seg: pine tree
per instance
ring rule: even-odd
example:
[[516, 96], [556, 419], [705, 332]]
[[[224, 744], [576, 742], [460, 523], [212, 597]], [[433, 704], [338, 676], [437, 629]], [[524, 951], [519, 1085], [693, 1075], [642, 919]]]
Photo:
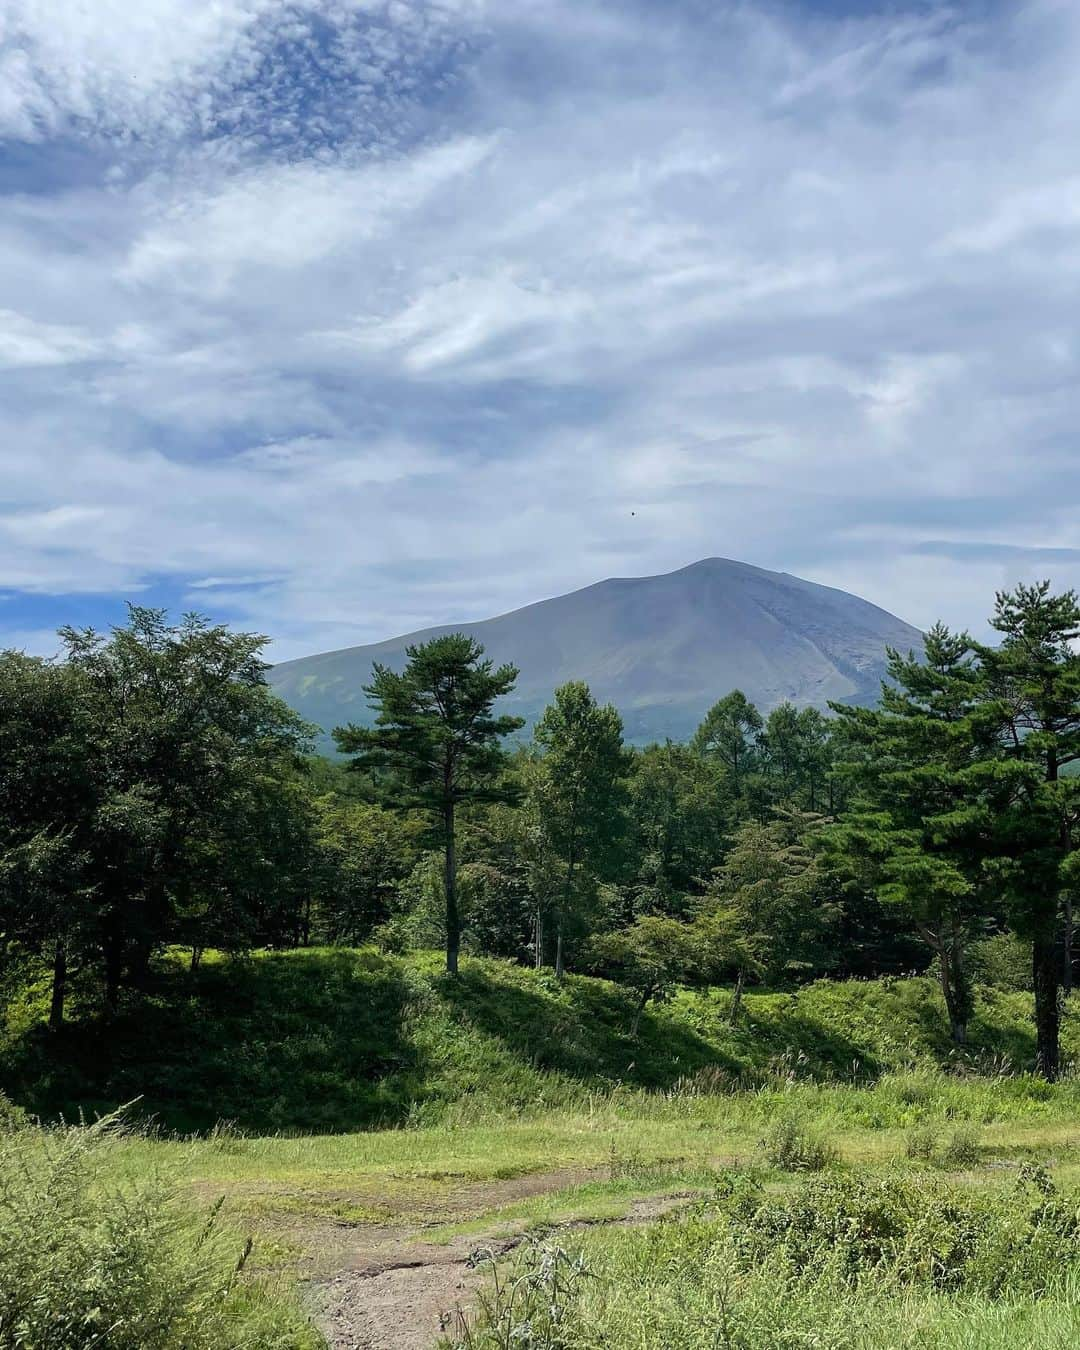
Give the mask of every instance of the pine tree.
[[509, 800], [514, 791], [499, 780], [507, 760], [500, 739], [523, 726], [521, 717], [493, 715], [493, 703], [513, 689], [518, 672], [511, 664], [495, 669], [479, 644], [465, 634], [450, 634], [407, 649], [408, 663], [400, 674], [376, 663], [372, 683], [364, 688], [377, 715], [373, 729], [349, 725], [335, 730], [334, 737], [341, 752], [353, 755], [355, 767], [380, 773], [391, 800], [399, 807], [421, 810], [432, 820], [443, 854], [443, 879], [446, 914], [446, 970], [457, 975], [461, 933], [459, 906], [456, 813], [467, 802]]
[[1080, 603], [1074, 591], [1052, 596], [1049, 581], [998, 593], [992, 625], [1003, 636], [1000, 645], [976, 648], [986, 674], [988, 701], [982, 712], [983, 729], [997, 738], [999, 756], [985, 767], [985, 794], [993, 812], [995, 857], [990, 871], [1015, 931], [1032, 942], [1037, 1068], [1050, 1080], [1059, 1073], [1060, 997], [1071, 956], [1067, 904], [1076, 864], [1077, 827], [1080, 822], [1080, 780], [1064, 772], [1080, 759], [1080, 659], [1073, 647], [1080, 635]]
[[986, 692], [984, 676], [970, 638], [937, 625], [926, 635], [924, 659], [889, 651], [888, 676], [878, 708], [833, 707], [846, 726], [847, 770], [857, 795], [851, 809], [826, 836], [833, 850], [844, 853], [857, 875], [877, 889], [881, 898], [901, 906], [936, 959], [953, 1040], [962, 1045], [972, 1010], [972, 992], [966, 957], [971, 940], [983, 925], [989, 900], [985, 867], [992, 854], [992, 813], [982, 789], [987, 764], [997, 751], [982, 721]]

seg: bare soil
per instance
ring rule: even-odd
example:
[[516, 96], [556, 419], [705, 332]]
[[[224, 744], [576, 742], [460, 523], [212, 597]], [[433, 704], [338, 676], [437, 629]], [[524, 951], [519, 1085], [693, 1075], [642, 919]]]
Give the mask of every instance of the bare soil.
[[[469, 1260], [478, 1249], [505, 1255], [522, 1241], [522, 1236], [468, 1234], [441, 1245], [423, 1241], [423, 1229], [385, 1225], [353, 1232], [350, 1256], [336, 1274], [312, 1283], [311, 1292], [317, 1322], [333, 1350], [430, 1350], [441, 1334], [457, 1332], [487, 1274], [483, 1268], [475, 1268]], [[500, 1182], [464, 1185], [455, 1198], [473, 1212], [485, 1212], [520, 1199], [559, 1190], [593, 1178], [599, 1173], [565, 1170]], [[684, 1204], [685, 1195], [648, 1197], [634, 1202], [624, 1217], [603, 1222], [630, 1224], [646, 1223]], [[558, 1225], [555, 1231], [564, 1232], [587, 1226], [590, 1221], [573, 1221]], [[455, 1213], [442, 1212], [441, 1223], [461, 1218], [461, 1208]]]

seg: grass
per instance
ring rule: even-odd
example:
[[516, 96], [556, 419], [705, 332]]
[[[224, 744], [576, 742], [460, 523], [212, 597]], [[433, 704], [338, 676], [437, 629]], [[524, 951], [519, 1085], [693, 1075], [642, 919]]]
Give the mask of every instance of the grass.
[[[139, 1110], [176, 1132], [208, 1131], [223, 1119], [248, 1132], [342, 1132], [452, 1120], [463, 1123], [586, 1109], [596, 1093], [606, 1098], [614, 1088], [664, 1098], [784, 1087], [792, 1081], [865, 1083], [920, 1067], [978, 1074], [1022, 1067], [1033, 1059], [1029, 994], [985, 991], [979, 997], [969, 1050], [959, 1056], [950, 1045], [938, 990], [928, 979], [816, 983], [789, 993], [749, 993], [737, 1028], [729, 1027], [730, 992], [681, 993], [671, 1004], [646, 1012], [638, 1039], [631, 1039], [632, 999], [606, 981], [531, 971], [505, 961], [470, 959], [457, 982], [447, 979], [436, 953], [394, 958], [371, 950], [305, 949], [229, 960], [209, 954], [193, 977], [178, 953], [160, 962], [151, 990], [129, 1000], [120, 1014], [105, 1020], [92, 989], [75, 992], [72, 1024], [58, 1037], [43, 1029], [47, 991], [43, 974], [10, 981], [0, 1036], [0, 1079], [14, 1102], [43, 1117], [106, 1113], [139, 1098]], [[1065, 1059], [1080, 1055], [1080, 1017], [1065, 1018]], [[1031, 1081], [1014, 1090], [1031, 1097]]]
[[[1070, 1346], [1080, 1335], [1080, 1269], [1071, 1222], [1080, 1192], [1080, 1077], [1051, 1086], [1016, 1069], [1031, 1057], [1029, 994], [980, 992], [970, 1051], [958, 1056], [949, 1045], [936, 989], [925, 979], [811, 985], [795, 993], [751, 993], [733, 1030], [728, 992], [685, 993], [643, 1018], [639, 1040], [630, 1039], [631, 999], [609, 983], [572, 976], [564, 982], [501, 962], [469, 960], [456, 986], [442, 975], [436, 955], [395, 958], [365, 950], [264, 953], [242, 962], [210, 958], [194, 979], [176, 956], [161, 963], [153, 989], [106, 1024], [86, 990], [68, 1032], [51, 1038], [40, 1027], [44, 986], [35, 976], [11, 986], [0, 1042], [0, 1067], [17, 1105], [1, 1104], [0, 1345], [216, 1350], [220, 1346], [317, 1346], [292, 1291], [296, 1278], [330, 1274], [379, 1231], [402, 1243], [480, 1244], [526, 1233], [533, 1239], [497, 1267], [472, 1344], [591, 1350], [595, 1347], [975, 1347]], [[19, 1112], [94, 1116], [136, 1097], [132, 1127], [34, 1127]], [[39, 1315], [83, 1320], [9, 1333], [35, 1288]], [[677, 1196], [692, 1209], [679, 1217], [626, 1224]], [[1066, 1016], [1066, 1057], [1080, 1048], [1080, 1018]], [[851, 1234], [870, 1231], [886, 1244], [852, 1254]], [[961, 1271], [936, 1283], [926, 1272]], [[1005, 1272], [993, 1289], [984, 1273]]]
[[220, 1205], [199, 1210], [179, 1194], [174, 1184], [157, 1167], [130, 1168], [126, 1150], [135, 1143], [118, 1120], [111, 1117], [88, 1127], [39, 1128], [17, 1123], [0, 1132], [0, 1346], [58, 1350], [311, 1350], [322, 1344], [290, 1292], [253, 1276], [246, 1270], [255, 1246], [223, 1222]]

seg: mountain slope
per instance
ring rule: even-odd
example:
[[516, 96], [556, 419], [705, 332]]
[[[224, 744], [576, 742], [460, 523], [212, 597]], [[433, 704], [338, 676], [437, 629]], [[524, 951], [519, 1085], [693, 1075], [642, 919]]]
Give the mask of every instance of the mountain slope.
[[610, 580], [485, 621], [441, 626], [379, 643], [299, 659], [275, 666], [268, 677], [275, 690], [304, 716], [327, 731], [348, 721], [363, 723], [370, 718], [361, 686], [369, 681], [373, 660], [401, 669], [407, 646], [444, 633], [461, 631], [476, 637], [496, 663], [511, 661], [521, 669], [517, 689], [502, 707], [534, 721], [558, 685], [570, 679], [586, 679], [597, 697], [620, 708], [630, 741], [688, 737], [714, 700], [738, 687], [765, 712], [785, 700], [824, 708], [828, 701], [873, 702], [884, 671], [886, 645], [906, 649], [922, 645], [919, 631], [859, 597], [797, 578], [724, 559], [708, 559], [664, 576]]

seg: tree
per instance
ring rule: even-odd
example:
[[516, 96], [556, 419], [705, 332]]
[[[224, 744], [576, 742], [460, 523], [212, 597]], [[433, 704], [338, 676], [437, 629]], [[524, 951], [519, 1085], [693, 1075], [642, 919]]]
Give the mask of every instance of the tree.
[[316, 855], [314, 895], [314, 925], [318, 939], [334, 944], [357, 945], [368, 940], [374, 929], [388, 921], [396, 910], [399, 887], [412, 870], [417, 858], [416, 832], [410, 820], [376, 805], [325, 796], [314, 802]]
[[768, 792], [774, 803], [784, 802], [812, 812], [820, 810], [832, 812], [835, 804], [835, 784], [832, 773], [832, 739], [830, 722], [815, 708], [796, 709], [790, 702], [784, 702], [770, 712], [759, 740], [759, 744]]
[[985, 680], [970, 638], [937, 624], [926, 636], [923, 657], [888, 652], [888, 677], [878, 709], [835, 707], [847, 731], [848, 773], [857, 798], [838, 826], [826, 833], [831, 849], [845, 856], [856, 873], [886, 901], [901, 908], [935, 957], [953, 1040], [963, 1045], [973, 1007], [973, 992], [966, 959], [970, 943], [984, 926], [989, 900], [985, 867], [992, 850], [993, 820], [982, 789], [986, 763], [996, 755], [993, 731], [987, 731], [979, 714], [986, 697]]
[[64, 660], [47, 664], [9, 653], [0, 662], [0, 795], [6, 804], [0, 829], [0, 902], [19, 941], [37, 950], [49, 945], [55, 968], [51, 1021], [60, 1024], [70, 957], [102, 964], [108, 1005], [115, 1008], [123, 981], [144, 982], [152, 953], [166, 943], [187, 939], [195, 950], [211, 940], [236, 947], [254, 938], [258, 915], [293, 877], [287, 864], [298, 855], [295, 817], [280, 790], [306, 744], [306, 726], [266, 688], [259, 635], [233, 633], [193, 615], [170, 627], [163, 611], [131, 607], [128, 623], [106, 637], [91, 630], [61, 629]]
[[670, 742], [650, 746], [633, 755], [629, 785], [629, 850], [633, 871], [627, 886], [632, 913], [655, 912], [685, 917], [692, 907], [692, 898], [703, 893], [709, 877], [722, 860], [729, 826], [728, 804], [716, 766], [682, 745]]
[[560, 687], [536, 726], [534, 738], [543, 753], [531, 782], [540, 828], [561, 873], [561, 883], [555, 903], [556, 939], [555, 973], [563, 975], [567, 930], [576, 909], [578, 913], [611, 859], [624, 830], [625, 775], [629, 766], [622, 739], [622, 721], [612, 705], [598, 706], [585, 682], [571, 682]]
[[74, 682], [65, 667], [10, 651], [0, 656], [0, 934], [24, 949], [51, 957], [53, 970], [49, 1025], [55, 1031], [63, 1025], [70, 958], [91, 941], [92, 917], [74, 825], [88, 805], [84, 745]]
[[1032, 942], [1032, 966], [1035, 994], [1036, 1061], [1039, 1071], [1052, 1081], [1059, 1073], [1060, 997], [1071, 954], [1067, 906], [1077, 869], [1077, 828], [1080, 821], [1080, 780], [1062, 771], [1080, 760], [1080, 657], [1073, 647], [1080, 635], [1080, 602], [1073, 590], [1054, 596], [1046, 581], [998, 594], [991, 624], [1002, 636], [1000, 646], [976, 645], [987, 684], [987, 701], [979, 716], [982, 729], [996, 734], [998, 755], [983, 770], [984, 793], [993, 823], [994, 856], [988, 871], [1016, 932]]
[[483, 655], [483, 647], [465, 634], [450, 634], [407, 649], [408, 664], [400, 675], [376, 662], [372, 683], [364, 688], [376, 716], [373, 729], [350, 725], [334, 730], [335, 742], [358, 769], [379, 774], [389, 797], [399, 808], [420, 810], [430, 819], [442, 850], [446, 917], [446, 970], [457, 975], [461, 933], [457, 883], [456, 814], [463, 803], [511, 799], [514, 790], [500, 780], [506, 757], [499, 741], [524, 724], [520, 717], [493, 715], [494, 701], [512, 691], [518, 672], [511, 664], [496, 668]]
[[81, 846], [89, 861], [108, 1004], [115, 1007], [123, 979], [143, 982], [153, 949], [177, 937], [180, 928], [204, 927], [218, 940], [249, 941], [250, 926], [236, 920], [241, 896], [265, 902], [265, 888], [279, 873], [264, 863], [281, 773], [291, 771], [306, 748], [309, 728], [265, 686], [264, 636], [232, 631], [192, 613], [170, 626], [163, 610], [131, 606], [127, 625], [115, 628], [108, 638], [92, 630], [61, 629], [66, 663], [76, 681], [89, 733], [88, 763], [95, 798]]
[[771, 822], [748, 821], [736, 833], [730, 850], [699, 909], [699, 926], [717, 952], [717, 960], [726, 951], [736, 967], [737, 982], [732, 1017], [736, 1016], [742, 989], [749, 975], [771, 983], [825, 971], [833, 960], [828, 940], [840, 915], [832, 879], [813, 848], [813, 838], [822, 818], [798, 812], [779, 811]]
[[0, 935], [24, 949], [50, 959], [53, 973], [49, 1023], [53, 1031], [62, 1027], [70, 963], [93, 948], [95, 937], [94, 910], [85, 854], [86, 822], [94, 806], [88, 766], [88, 728], [74, 673], [67, 667], [9, 651], [0, 654]]
[[741, 803], [746, 796], [749, 776], [758, 768], [760, 757], [760, 738], [764, 725], [760, 713], [741, 691], [735, 690], [713, 705], [694, 735], [692, 746], [696, 752], [720, 764], [728, 777], [736, 803]]
[[592, 938], [587, 950], [587, 958], [592, 968], [608, 975], [634, 992], [636, 998], [630, 1031], [631, 1038], [637, 1038], [642, 1014], [649, 1003], [666, 1001], [680, 984], [689, 982], [700, 971], [702, 958], [701, 936], [692, 925], [661, 916], [648, 915], [640, 917], [627, 928]]

